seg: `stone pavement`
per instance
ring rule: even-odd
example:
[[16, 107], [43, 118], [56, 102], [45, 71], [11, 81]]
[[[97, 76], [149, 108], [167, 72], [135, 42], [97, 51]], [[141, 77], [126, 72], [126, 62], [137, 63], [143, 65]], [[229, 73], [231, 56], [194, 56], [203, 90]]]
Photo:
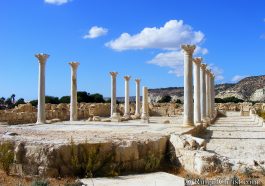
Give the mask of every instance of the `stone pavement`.
[[162, 172], [159, 172], [155, 173], [145, 174], [135, 175], [121, 176], [113, 178], [102, 178], [82, 179], [81, 181], [82, 183], [87, 185], [88, 186], [184, 186], [184, 178], [179, 177], [174, 175]]
[[248, 116], [240, 116], [238, 112], [228, 112], [228, 117], [222, 117], [217, 120], [214, 125], [209, 126], [207, 135], [203, 137], [208, 140], [207, 149], [209, 151], [213, 151], [222, 156], [228, 157], [233, 163], [237, 164], [250, 165], [255, 165], [254, 161], [263, 163], [265, 159], [265, 150], [264, 146], [265, 142], [265, 128], [258, 124], [253, 121], [255, 120]]

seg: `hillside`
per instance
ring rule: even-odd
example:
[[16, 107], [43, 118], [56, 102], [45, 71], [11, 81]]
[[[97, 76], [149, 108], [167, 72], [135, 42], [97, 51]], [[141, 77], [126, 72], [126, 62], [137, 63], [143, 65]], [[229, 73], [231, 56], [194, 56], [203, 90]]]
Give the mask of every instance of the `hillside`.
[[[255, 76], [247, 77], [243, 79], [237, 83], [233, 84], [231, 83], [219, 84], [215, 85], [216, 97], [220, 98], [231, 97], [233, 96], [246, 101], [265, 101], [265, 75], [260, 75], [262, 76]], [[183, 100], [183, 87], [170, 87], [168, 88], [149, 89], [149, 91], [150, 99], [155, 102], [159, 100], [165, 95], [170, 95], [174, 101], [178, 99]]]

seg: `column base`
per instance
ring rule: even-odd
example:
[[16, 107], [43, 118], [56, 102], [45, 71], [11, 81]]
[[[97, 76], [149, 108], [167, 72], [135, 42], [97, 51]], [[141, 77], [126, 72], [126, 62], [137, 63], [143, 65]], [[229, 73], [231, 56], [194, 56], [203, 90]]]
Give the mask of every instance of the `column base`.
[[142, 115], [141, 118], [141, 123], [150, 123], [149, 118], [147, 115]]
[[136, 119], [140, 119], [141, 117], [142, 116], [138, 113], [134, 114], [134, 116]]
[[46, 124], [46, 121], [42, 122], [44, 121], [37, 121], [36, 124]]
[[111, 119], [112, 122], [121, 122], [121, 120], [120, 113], [113, 113], [113, 114], [110, 119]]
[[189, 128], [190, 127], [194, 127], [195, 126], [193, 122], [189, 122], [191, 123], [183, 123], [182, 127]]
[[125, 118], [127, 120], [131, 119], [131, 118], [130, 114], [124, 114], [123, 118]]

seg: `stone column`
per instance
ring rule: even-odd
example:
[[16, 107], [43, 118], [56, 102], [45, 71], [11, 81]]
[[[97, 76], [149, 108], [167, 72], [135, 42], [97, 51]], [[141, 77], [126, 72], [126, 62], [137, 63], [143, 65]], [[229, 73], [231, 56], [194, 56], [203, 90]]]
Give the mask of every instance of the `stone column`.
[[129, 83], [131, 76], [124, 76], [125, 84], [125, 102], [124, 113], [124, 117], [128, 119], [129, 117], [130, 119], [130, 106], [129, 101], [130, 103], [129, 90]]
[[140, 81], [142, 80], [138, 79], [135, 79], [136, 85], [136, 103], [135, 114], [136, 118], [140, 118]]
[[207, 122], [206, 113], [206, 69], [207, 65], [205, 64], [201, 64], [200, 75], [200, 84], [201, 92], [200, 90], [201, 96], [201, 118], [203, 122]]
[[211, 82], [210, 78], [211, 80], [210, 74], [211, 74], [210, 70], [206, 70], [206, 115], [207, 121], [209, 121], [211, 117], [211, 85], [210, 80]]
[[214, 118], [215, 112], [215, 78], [214, 74], [212, 74], [211, 79], [211, 104], [212, 112], [211, 110], [212, 114], [212, 118]]
[[111, 117], [112, 121], [118, 121], [118, 122], [120, 121], [120, 117], [119, 113], [117, 113], [116, 95], [116, 78], [118, 74], [118, 72], [110, 72], [111, 78]]
[[80, 63], [78, 62], [70, 62], [69, 64], [71, 68], [71, 94], [70, 111], [70, 121], [77, 121], [78, 116], [77, 99], [77, 69]]
[[148, 108], [149, 110], [148, 101], [148, 91], [147, 87], [144, 86], [142, 90], [143, 91], [142, 93], [143, 97], [142, 102], [142, 113], [141, 118], [143, 123], [149, 123], [149, 113], [147, 112], [149, 112]]
[[45, 111], [45, 66], [47, 59], [49, 56], [50, 55], [40, 53], [42, 54], [37, 54], [34, 56], [38, 59], [39, 65], [38, 90], [38, 107], [37, 120], [37, 124], [44, 124], [46, 120]]
[[184, 116], [183, 125], [186, 126], [194, 126], [193, 105], [193, 96], [192, 91], [193, 87], [192, 72], [192, 63], [193, 53], [196, 47], [194, 46], [196, 45], [181, 45], [184, 55]]
[[200, 89], [200, 68], [202, 60], [202, 58], [195, 58], [193, 59], [194, 65], [194, 123], [200, 124], [201, 122], [201, 112]]

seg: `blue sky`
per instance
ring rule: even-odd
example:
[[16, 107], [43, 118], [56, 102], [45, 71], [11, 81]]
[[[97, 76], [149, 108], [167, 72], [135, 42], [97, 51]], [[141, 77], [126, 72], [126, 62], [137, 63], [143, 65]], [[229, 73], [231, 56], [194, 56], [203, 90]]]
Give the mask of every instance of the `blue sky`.
[[98, 92], [106, 96], [110, 96], [110, 80], [109, 71], [118, 71], [118, 96], [124, 96], [124, 75], [132, 75], [131, 86], [131, 96], [135, 95], [135, 78], [142, 78], [141, 84], [153, 88], [183, 86], [182, 67], [183, 60], [178, 46], [182, 43], [193, 43], [199, 46], [195, 56], [202, 56], [205, 63], [210, 64], [218, 79], [217, 83], [236, 81], [245, 76], [265, 74], [265, 10], [265, 1], [259, 0], [196, 0], [144, 0], [125, 1], [120, 0], [0, 0], [0, 61], [1, 65], [0, 96], [8, 97], [13, 93], [28, 100], [37, 98], [38, 74], [38, 63], [33, 54], [42, 52], [50, 55], [46, 67], [46, 95], [61, 96], [70, 94], [70, 67], [67, 62], [74, 61], [81, 62], [78, 71], [78, 89], [94, 93]]

